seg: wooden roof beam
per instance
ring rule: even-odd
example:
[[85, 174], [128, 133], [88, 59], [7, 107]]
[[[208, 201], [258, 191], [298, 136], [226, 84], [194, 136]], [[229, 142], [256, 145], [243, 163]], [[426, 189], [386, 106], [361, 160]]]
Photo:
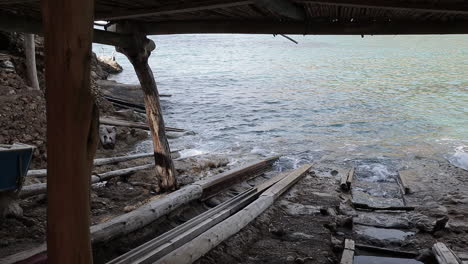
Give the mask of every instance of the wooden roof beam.
[[345, 23], [318, 23], [310, 24], [298, 22], [238, 21], [175, 21], [173, 22], [145, 23], [140, 25], [143, 31], [148, 35], [187, 34], [209, 34], [222, 33], [245, 34], [285, 34], [308, 35], [387, 35], [410, 34], [468, 34], [468, 21], [460, 22], [417, 22], [413, 21], [391, 22]]
[[[12, 15], [4, 13], [0, 13], [0, 30], [11, 32], [19, 32], [35, 34], [42, 34], [43, 30], [42, 24], [41, 22]], [[93, 36], [93, 42], [102, 44], [125, 47], [132, 45], [134, 41], [130, 35], [123, 34], [94, 29]]]
[[305, 12], [303, 8], [288, 0], [255, 0], [255, 5], [256, 5], [262, 8], [265, 8], [278, 14], [279, 15], [293, 19], [298, 20], [304, 20], [306, 17]]
[[439, 13], [462, 14], [468, 14], [468, 5], [466, 1], [463, 3], [458, 2], [451, 3], [448, 1], [417, 1], [419, 2], [411, 1], [378, 0], [373, 1], [371, 0], [295, 0], [296, 2], [312, 4], [322, 4], [339, 6], [343, 6], [365, 8], [375, 8], [391, 10], [398, 10], [420, 12], [435, 12]]
[[174, 5], [167, 5], [160, 7], [152, 9], [145, 8], [145, 9], [134, 10], [130, 10], [123, 12], [112, 12], [107, 14], [101, 13], [96, 14], [96, 20], [115, 20], [137, 18], [152, 16], [157, 16], [177, 14], [183, 13], [200, 11], [241, 6], [249, 5], [254, 3], [254, 0], [232, 1], [228, 2], [221, 0], [209, 1], [201, 2], [190, 2], [182, 4]]
[[38, 2], [41, 0], [3, 0], [0, 2], [0, 6], [3, 5], [18, 4], [29, 3]]

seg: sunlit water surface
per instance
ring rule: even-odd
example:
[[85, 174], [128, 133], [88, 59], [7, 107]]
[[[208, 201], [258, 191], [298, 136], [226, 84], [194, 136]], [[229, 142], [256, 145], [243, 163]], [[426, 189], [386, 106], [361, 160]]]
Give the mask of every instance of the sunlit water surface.
[[[363, 38], [356, 36], [295, 36], [298, 45], [283, 38], [266, 35], [175, 35], [154, 37], [157, 47], [150, 59], [160, 93], [172, 94], [171, 98], [162, 98], [166, 125], [193, 130], [197, 135], [182, 137], [171, 141], [171, 149], [186, 149], [184, 154], [211, 153], [228, 155], [233, 162], [241, 162], [260, 156], [283, 154], [282, 168], [294, 167], [301, 163], [326, 159], [342, 160], [387, 158], [396, 160], [419, 155], [453, 159], [456, 152], [463, 156], [468, 142], [468, 36], [376, 36]], [[128, 60], [122, 54], [116, 54], [116, 59], [124, 68], [123, 73], [110, 77], [120, 82], [136, 84], [138, 80]], [[96, 45], [93, 50], [99, 55], [112, 55], [113, 47]], [[140, 144], [140, 150], [151, 150], [151, 141]]]

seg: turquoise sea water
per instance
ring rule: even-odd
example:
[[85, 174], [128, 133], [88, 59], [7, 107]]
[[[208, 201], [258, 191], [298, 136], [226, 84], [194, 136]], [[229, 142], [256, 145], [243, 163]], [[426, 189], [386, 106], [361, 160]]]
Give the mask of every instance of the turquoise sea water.
[[[400, 158], [421, 155], [446, 157], [458, 151], [464, 151], [468, 145], [468, 36], [365, 36], [294, 36], [298, 45], [283, 38], [265, 35], [174, 35], [153, 37], [158, 47], [150, 59], [150, 64], [155, 74], [160, 93], [173, 94], [171, 98], [163, 98], [166, 125], [193, 130], [197, 135], [182, 137], [171, 141], [172, 149], [186, 149], [186, 155], [203, 152], [228, 154], [234, 160], [246, 160], [259, 155], [285, 154], [284, 166], [295, 166], [299, 163], [326, 158], [341, 159], [391, 157]], [[138, 83], [137, 77], [124, 55], [116, 54], [117, 61], [124, 67], [124, 72], [110, 78], [125, 83]], [[113, 47], [95, 45], [93, 50], [99, 55], [112, 55]], [[140, 146], [150, 149], [150, 141]]]

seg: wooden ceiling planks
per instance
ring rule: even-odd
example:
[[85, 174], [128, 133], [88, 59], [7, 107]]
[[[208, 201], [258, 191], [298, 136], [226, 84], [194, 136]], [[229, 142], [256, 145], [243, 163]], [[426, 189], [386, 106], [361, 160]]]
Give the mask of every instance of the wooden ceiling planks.
[[[273, 25], [278, 22], [301, 21], [306, 25], [316, 23], [326, 27], [329, 22], [330, 32], [336, 32], [332, 24], [338, 22], [352, 22], [359, 23], [382, 22], [406, 23], [409, 27], [415, 22], [433, 22], [448, 26], [447, 22], [466, 25], [468, 21], [468, 2], [460, 0], [443, 0], [439, 1], [425, 0], [411, 0], [407, 1], [395, 0], [255, 0], [166, 0], [162, 1], [148, 0], [95, 0], [95, 19], [108, 21], [129, 20], [138, 23], [167, 23], [209, 21], [213, 23], [223, 22], [232, 23], [236, 22], [240, 25], [253, 25], [252, 31], [258, 21], [269, 22]], [[40, 0], [2, 0], [0, 4], [0, 11], [6, 12], [29, 19], [40, 20]], [[257, 33], [265, 32], [263, 28]], [[284, 12], [287, 8], [293, 11]], [[441, 32], [440, 28], [433, 33]], [[190, 27], [186, 31], [194, 31]], [[428, 30], [420, 30], [427, 34]], [[173, 32], [179, 32], [185, 30], [176, 30]], [[212, 31], [219, 31], [219, 27]], [[201, 29], [199, 33], [207, 31]], [[448, 28], [445, 32], [451, 32]], [[290, 32], [297, 32], [297, 29]], [[233, 33], [227, 31], [223, 33]]]

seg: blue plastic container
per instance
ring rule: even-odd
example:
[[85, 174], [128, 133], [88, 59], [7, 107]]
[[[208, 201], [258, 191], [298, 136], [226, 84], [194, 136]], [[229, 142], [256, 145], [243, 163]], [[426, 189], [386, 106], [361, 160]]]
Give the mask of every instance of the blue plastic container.
[[27, 174], [32, 156], [33, 151], [35, 147], [23, 144], [3, 145], [0, 144], [0, 192], [10, 190], [14, 190], [19, 187], [23, 177]]

